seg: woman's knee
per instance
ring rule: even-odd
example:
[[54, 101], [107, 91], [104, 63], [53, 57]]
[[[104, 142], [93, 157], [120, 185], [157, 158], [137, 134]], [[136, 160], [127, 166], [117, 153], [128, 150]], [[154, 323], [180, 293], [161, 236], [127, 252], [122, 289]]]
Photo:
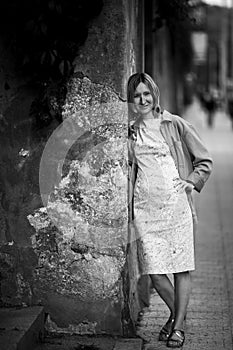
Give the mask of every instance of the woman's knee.
[[183, 279], [189, 280], [190, 278], [190, 271], [183, 271], [185, 272], [174, 273], [174, 279], [177, 280], [185, 280]]
[[167, 275], [163, 274], [151, 274], [150, 277], [154, 285], [155, 284], [160, 284], [165, 280], [167, 279]]

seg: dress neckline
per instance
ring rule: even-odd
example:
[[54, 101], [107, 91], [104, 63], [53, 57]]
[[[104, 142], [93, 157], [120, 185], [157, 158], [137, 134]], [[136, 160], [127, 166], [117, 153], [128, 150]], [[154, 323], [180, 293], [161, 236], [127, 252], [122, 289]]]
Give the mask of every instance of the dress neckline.
[[142, 121], [148, 121], [146, 120], [150, 121], [148, 120], [152, 121], [150, 120], [157, 121], [161, 121], [161, 116], [163, 115], [159, 114], [157, 117], [151, 116], [141, 116], [139, 119]]

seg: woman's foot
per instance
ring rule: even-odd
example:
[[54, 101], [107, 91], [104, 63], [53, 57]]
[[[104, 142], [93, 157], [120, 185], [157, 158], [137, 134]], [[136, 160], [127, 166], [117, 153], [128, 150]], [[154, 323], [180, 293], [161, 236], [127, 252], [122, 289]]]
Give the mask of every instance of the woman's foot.
[[161, 341], [167, 341], [169, 336], [172, 331], [174, 320], [174, 319], [169, 318], [169, 319], [166, 323], [162, 328], [160, 331], [158, 340]]
[[174, 348], [181, 348], [183, 346], [185, 339], [185, 335], [183, 330], [173, 329], [171, 333], [168, 338], [167, 343], [167, 347]]

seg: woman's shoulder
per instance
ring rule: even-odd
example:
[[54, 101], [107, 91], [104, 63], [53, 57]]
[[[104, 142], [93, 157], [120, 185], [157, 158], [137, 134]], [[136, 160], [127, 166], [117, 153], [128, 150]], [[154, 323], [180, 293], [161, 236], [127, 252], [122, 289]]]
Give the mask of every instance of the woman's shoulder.
[[169, 112], [166, 110], [164, 110], [163, 113], [163, 120], [168, 120], [172, 122], [173, 124], [179, 128], [186, 129], [188, 127], [192, 126], [189, 122], [182, 117], [176, 114], [173, 114]]
[[141, 118], [137, 118], [137, 119], [132, 120], [129, 122], [129, 126], [132, 127], [139, 127], [142, 122]]
[[163, 120], [169, 120], [175, 123], [185, 123], [185, 120], [180, 116], [176, 114], [170, 113], [169, 111], [165, 110], [163, 112]]

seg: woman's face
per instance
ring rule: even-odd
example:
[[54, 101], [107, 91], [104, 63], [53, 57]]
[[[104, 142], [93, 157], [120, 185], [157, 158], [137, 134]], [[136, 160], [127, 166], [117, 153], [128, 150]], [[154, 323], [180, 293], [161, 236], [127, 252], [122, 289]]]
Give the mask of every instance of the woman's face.
[[142, 115], [146, 115], [152, 113], [152, 112], [154, 105], [153, 97], [147, 85], [141, 82], [137, 87], [134, 93], [134, 105], [136, 112]]

